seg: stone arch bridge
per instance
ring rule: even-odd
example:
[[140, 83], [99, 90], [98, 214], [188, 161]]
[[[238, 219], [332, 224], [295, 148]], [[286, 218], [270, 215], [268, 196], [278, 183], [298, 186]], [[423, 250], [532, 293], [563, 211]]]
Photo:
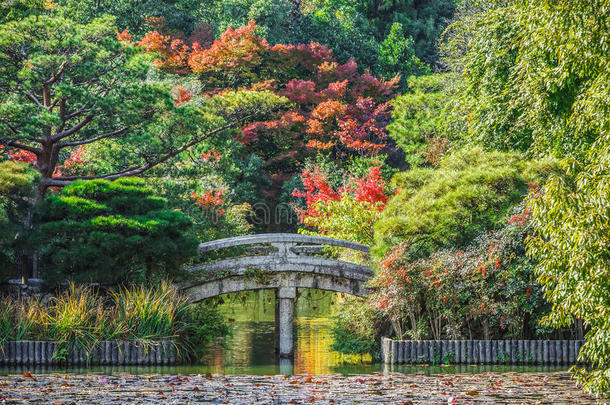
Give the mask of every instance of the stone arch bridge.
[[369, 247], [362, 244], [327, 237], [280, 233], [241, 236], [202, 243], [199, 247], [200, 252], [212, 254], [215, 250], [234, 248], [246, 252], [246, 256], [239, 256], [199, 265], [188, 270], [194, 278], [182, 284], [181, 289], [190, 299], [192, 303], [223, 294], [250, 290], [271, 289], [276, 290], [276, 331], [278, 335], [278, 350], [281, 357], [293, 356], [293, 331], [294, 309], [297, 288], [310, 288], [338, 292], [362, 297], [368, 293], [365, 284], [374, 273], [368, 267], [321, 256], [324, 247], [337, 247], [368, 253]]

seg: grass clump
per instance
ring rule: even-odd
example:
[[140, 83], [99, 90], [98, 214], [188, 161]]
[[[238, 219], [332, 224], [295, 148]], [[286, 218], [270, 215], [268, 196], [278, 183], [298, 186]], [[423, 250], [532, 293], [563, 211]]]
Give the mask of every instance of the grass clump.
[[155, 340], [178, 337], [184, 333], [188, 304], [187, 300], [170, 284], [163, 281], [160, 286], [153, 288], [142, 286], [122, 287], [117, 291], [110, 294], [112, 301], [114, 328], [114, 332], [122, 338], [128, 340], [134, 339], [139, 340]]
[[190, 305], [185, 297], [173, 286], [165, 281], [154, 287], [139, 285], [118, 288], [105, 294], [90, 286], [71, 284], [45, 304], [33, 299], [28, 300], [0, 299], [0, 345], [7, 341], [22, 340], [55, 341], [65, 348], [75, 344], [88, 352], [102, 340], [124, 340], [141, 342], [145, 347], [166, 339], [170, 340], [177, 350], [180, 359], [199, 359], [205, 350], [205, 346], [216, 337], [222, 337], [229, 333], [228, 327], [216, 309], [206, 304]]

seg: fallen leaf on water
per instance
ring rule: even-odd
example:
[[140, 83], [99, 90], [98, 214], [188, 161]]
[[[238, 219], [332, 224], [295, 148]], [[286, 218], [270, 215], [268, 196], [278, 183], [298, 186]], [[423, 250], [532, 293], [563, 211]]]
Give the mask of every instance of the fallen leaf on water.
[[29, 371], [27, 371], [22, 374], [23, 379], [24, 378], [29, 378], [33, 380], [37, 380], [36, 379]]

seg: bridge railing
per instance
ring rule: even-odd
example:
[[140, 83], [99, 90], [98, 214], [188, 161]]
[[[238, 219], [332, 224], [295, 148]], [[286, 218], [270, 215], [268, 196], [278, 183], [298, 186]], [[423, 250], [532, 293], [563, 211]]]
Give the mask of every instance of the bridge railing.
[[[314, 252], [317, 246], [324, 246], [339, 247], [369, 253], [369, 247], [363, 244], [321, 236], [281, 233], [274, 233], [270, 234], [263, 234], [239, 236], [201, 243], [199, 246], [199, 252], [206, 252], [214, 250], [240, 246], [267, 244], [277, 247], [280, 245], [288, 245], [295, 248], [291, 251], [295, 253], [305, 253]], [[310, 246], [297, 246], [297, 244], [307, 244]]]
[[214, 255], [210, 255], [211, 261], [195, 265], [188, 270], [191, 274], [195, 274], [207, 280], [220, 279], [229, 276], [242, 276], [257, 271], [261, 271], [269, 273], [284, 272], [300, 272], [322, 274], [329, 276], [336, 276], [354, 280], [367, 281], [373, 274], [368, 266], [335, 259], [322, 254], [325, 246], [336, 248], [343, 248], [367, 254], [370, 248], [363, 244], [321, 236], [280, 233], [278, 234], [268, 234], [248, 235], [222, 239], [203, 243], [199, 245], [200, 252], [205, 253], [227, 248], [244, 247], [248, 248], [262, 244], [262, 248], [257, 249], [256, 254], [250, 250], [245, 256], [239, 255], [214, 260]]

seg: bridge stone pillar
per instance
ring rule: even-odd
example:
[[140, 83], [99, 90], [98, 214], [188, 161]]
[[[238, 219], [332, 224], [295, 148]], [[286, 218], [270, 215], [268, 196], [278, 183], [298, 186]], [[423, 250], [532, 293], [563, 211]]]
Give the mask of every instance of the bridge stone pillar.
[[278, 330], [279, 350], [280, 357], [292, 357], [294, 353], [293, 324], [294, 320], [294, 313], [296, 294], [296, 287], [280, 287], [277, 291], [276, 299], [278, 300], [279, 304], [277, 307], [276, 316], [276, 330]]

